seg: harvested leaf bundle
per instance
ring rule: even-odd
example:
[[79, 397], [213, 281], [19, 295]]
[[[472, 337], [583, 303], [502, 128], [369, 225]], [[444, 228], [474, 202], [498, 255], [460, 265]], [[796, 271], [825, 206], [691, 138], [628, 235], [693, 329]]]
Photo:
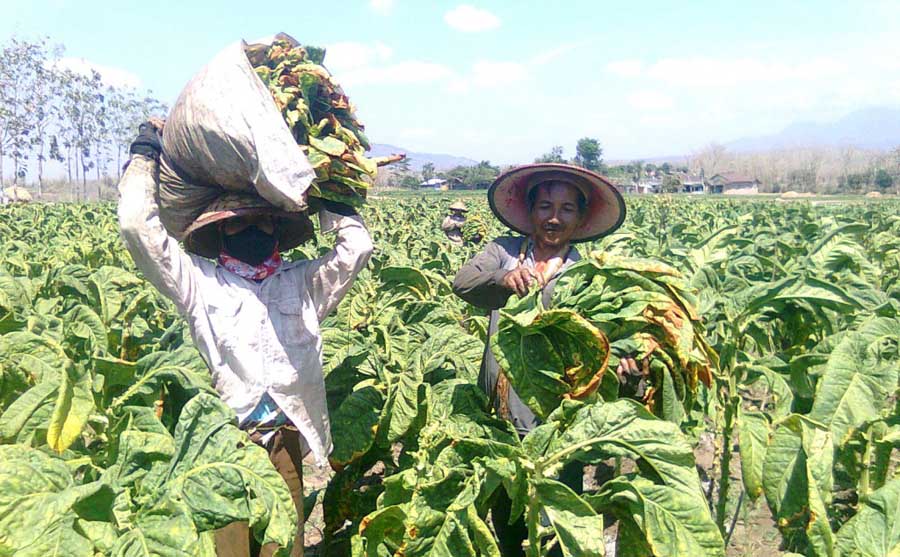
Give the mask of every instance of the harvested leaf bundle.
[[479, 244], [487, 235], [487, 226], [484, 220], [477, 215], [472, 215], [467, 218], [466, 222], [463, 226], [461, 232], [464, 242]]
[[525, 298], [511, 302], [501, 313], [498, 333], [492, 337], [492, 349], [503, 373], [521, 399], [539, 418], [544, 419], [559, 406], [563, 399], [582, 399], [594, 393], [601, 384], [608, 369], [609, 343], [605, 335], [574, 311], [567, 309], [545, 310], [539, 306], [538, 291]]
[[370, 159], [364, 155], [370, 147], [363, 125], [356, 117], [354, 108], [340, 86], [333, 81], [330, 74], [322, 65], [325, 54], [324, 49], [307, 46], [293, 46], [290, 41], [282, 39], [273, 42], [261, 56], [250, 56], [255, 71], [271, 93], [295, 140], [302, 148], [317, 175], [307, 194], [311, 196], [340, 202], [359, 207], [364, 203], [367, 191], [376, 174], [378, 164], [392, 162], [392, 158]]
[[709, 388], [717, 356], [704, 337], [704, 328], [696, 309], [696, 302], [681, 274], [675, 269], [658, 261], [614, 256], [596, 251], [587, 258], [569, 268], [560, 278], [554, 290], [552, 307], [573, 310], [589, 321], [608, 337], [612, 354], [610, 368], [615, 369], [621, 356], [634, 356], [642, 365], [642, 372], [651, 385], [643, 397], [656, 414], [679, 423], [690, 408], [698, 379]]

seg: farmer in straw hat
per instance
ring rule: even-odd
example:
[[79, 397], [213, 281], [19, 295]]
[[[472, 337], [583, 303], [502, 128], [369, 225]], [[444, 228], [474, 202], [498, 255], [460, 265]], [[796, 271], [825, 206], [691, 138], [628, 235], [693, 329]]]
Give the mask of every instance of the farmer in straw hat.
[[[523, 236], [499, 238], [488, 244], [483, 252], [475, 256], [458, 271], [453, 284], [454, 293], [476, 306], [491, 310], [488, 333], [478, 384], [489, 396], [498, 415], [512, 422], [519, 434], [524, 436], [540, 422], [520, 399], [500, 372], [498, 363], [490, 349], [490, 337], [498, 332], [499, 308], [504, 306], [511, 295], [525, 296], [533, 287], [540, 288], [543, 304], [549, 305], [554, 285], [562, 271], [581, 258], [573, 243], [590, 241], [612, 233], [622, 224], [626, 213], [623, 198], [606, 179], [586, 169], [562, 164], [534, 164], [515, 168], [499, 176], [487, 192], [490, 207], [499, 220]], [[492, 507], [492, 519], [504, 556], [523, 555], [522, 542], [528, 535], [523, 519], [509, 526], [511, 502], [500, 489], [498, 499]], [[582, 486], [582, 465], [570, 462], [561, 472], [559, 479], [580, 493]], [[619, 372], [637, 371], [637, 365], [632, 358], [623, 358]]]
[[462, 234], [462, 229], [466, 222], [466, 215], [468, 209], [464, 202], [460, 200], [455, 200], [449, 207], [449, 213], [442, 222], [441, 228], [449, 240], [453, 243], [461, 246], [464, 242]]
[[[161, 121], [141, 125], [140, 134], [131, 146], [132, 159], [119, 185], [121, 198], [118, 211], [122, 237], [138, 268], [159, 291], [170, 298], [190, 326], [191, 336], [210, 369], [217, 391], [238, 416], [239, 424], [257, 444], [263, 446], [290, 489], [300, 519], [292, 555], [303, 555], [303, 518], [302, 457], [311, 451], [319, 463], [324, 464], [332, 447], [322, 371], [319, 321], [336, 307], [371, 254], [374, 246], [362, 221], [350, 206], [325, 201], [319, 216], [322, 231], [336, 233], [336, 247], [318, 260], [284, 263], [279, 252], [296, 246], [312, 235], [312, 225], [305, 213], [282, 212], [258, 198], [229, 194], [212, 203], [185, 233], [184, 251], [162, 226], [154, 196], [157, 185]], [[248, 525], [235, 523], [216, 532], [217, 555], [249, 555]], [[259, 555], [271, 555], [275, 548], [263, 547]]]

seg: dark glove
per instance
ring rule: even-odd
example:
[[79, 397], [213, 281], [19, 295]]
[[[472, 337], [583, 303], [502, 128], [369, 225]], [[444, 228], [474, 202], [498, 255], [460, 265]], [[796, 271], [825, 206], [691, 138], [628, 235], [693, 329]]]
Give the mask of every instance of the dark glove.
[[353, 216], [358, 214], [355, 208], [349, 205], [329, 200], [320, 199], [321, 208], [333, 213], [343, 216]]
[[152, 159], [158, 162], [162, 151], [161, 138], [158, 130], [149, 122], [144, 122], [139, 127], [139, 134], [131, 144], [129, 151], [132, 154], [142, 155]]

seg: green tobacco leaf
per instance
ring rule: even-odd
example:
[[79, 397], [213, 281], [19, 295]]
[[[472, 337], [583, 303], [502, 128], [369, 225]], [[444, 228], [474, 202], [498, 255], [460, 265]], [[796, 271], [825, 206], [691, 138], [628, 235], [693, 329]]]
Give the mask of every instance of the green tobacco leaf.
[[340, 140], [332, 136], [328, 136], [323, 139], [318, 139], [314, 137], [309, 137], [309, 144], [322, 152], [333, 157], [339, 157], [346, 152], [348, 149], [347, 145]]
[[386, 420], [379, 425], [379, 432], [386, 429], [386, 440], [390, 445], [403, 437], [423, 411], [427, 411], [427, 400], [421, 374], [414, 368], [409, 368], [400, 374], [394, 383], [389, 387], [390, 392], [381, 416]]
[[596, 390], [607, 367], [609, 355], [609, 345], [604, 334], [571, 310], [550, 310], [538, 313], [530, 312], [514, 315], [502, 311], [498, 332], [492, 339], [491, 348], [502, 370], [521, 399], [539, 418], [545, 418], [559, 406], [564, 397], [580, 398]]
[[198, 533], [220, 528], [234, 521], [247, 521], [257, 540], [262, 544], [273, 542], [281, 546], [276, 555], [288, 555], [294, 538], [297, 515], [290, 493], [279, 473], [273, 468], [265, 450], [251, 442], [245, 433], [236, 428], [234, 414], [218, 397], [200, 392], [183, 407], [175, 433], [175, 455], [167, 469], [152, 468], [141, 483], [139, 493], [156, 501], [154, 508], [161, 510], [179, 508], [189, 515]]
[[154, 352], [143, 357], [136, 363], [135, 377], [128, 388], [111, 402], [111, 408], [118, 408], [126, 404], [143, 404], [150, 407], [159, 396], [160, 390], [165, 384], [171, 389], [178, 389], [188, 398], [199, 392], [213, 393], [208, 369], [193, 346], [183, 346], [173, 352]]
[[174, 440], [167, 432], [160, 433], [131, 430], [122, 432], [118, 439], [116, 466], [109, 468], [103, 477], [116, 486], [133, 486], [141, 480], [149, 473], [155, 472], [160, 473], [166, 468], [175, 451]]
[[96, 354], [105, 354], [108, 349], [108, 331], [102, 320], [92, 309], [85, 305], [79, 304], [63, 315], [66, 344], [77, 349], [83, 344], [85, 353], [89, 355]]
[[750, 301], [744, 310], [742, 316], [747, 316], [765, 307], [773, 307], [777, 308], [788, 302], [806, 302], [818, 307], [826, 307], [842, 313], [861, 308], [862, 304], [857, 300], [853, 298], [837, 285], [821, 280], [810, 277], [790, 277], [768, 286], [754, 299]]
[[380, 557], [385, 549], [384, 544], [388, 544], [394, 548], [398, 547], [402, 540], [405, 529], [406, 510], [404, 505], [392, 505], [374, 512], [367, 516], [360, 525], [358, 535], [362, 538], [358, 553], [354, 553], [354, 557]]
[[11, 548], [16, 556], [40, 557], [49, 555], [89, 557], [93, 554], [90, 542], [72, 529], [77, 516], [72, 508], [79, 502], [91, 497], [105, 487], [99, 482], [76, 486], [65, 462], [33, 449], [16, 445], [0, 446], [0, 546]]
[[833, 450], [830, 431], [801, 415], [792, 415], [779, 425], [771, 439], [765, 458], [763, 470], [763, 486], [768, 504], [783, 535], [793, 548], [802, 548], [808, 545], [813, 555], [827, 556], [832, 554], [834, 540], [827, 513], [831, 500]]
[[861, 506], [857, 514], [846, 523], [837, 533], [837, 554], [841, 557], [895, 557], [900, 555], [900, 479], [894, 479], [881, 488], [872, 493], [868, 499]]
[[675, 557], [688, 555], [725, 556], [724, 543], [718, 529], [708, 513], [701, 512], [697, 498], [676, 488], [656, 484], [644, 478], [635, 477], [630, 479], [621, 478], [610, 481], [603, 485], [598, 495], [587, 498], [596, 509], [611, 513], [618, 517], [627, 527], [620, 525], [618, 549], [621, 555], [651, 555], [661, 557]]
[[878, 418], [882, 409], [888, 402], [888, 397], [896, 388], [900, 371], [896, 350], [884, 355], [879, 349], [883, 340], [900, 338], [900, 322], [894, 319], [878, 318], [869, 322], [859, 331], [852, 331], [843, 336], [828, 358], [822, 379], [818, 382], [814, 403], [809, 415], [811, 419], [830, 425], [835, 446], [842, 446], [848, 439], [854, 429], [863, 423]]
[[58, 388], [55, 406], [48, 425], [47, 438], [48, 446], [60, 453], [64, 451], [78, 438], [95, 406], [91, 390], [92, 384], [92, 378], [90, 372], [81, 365], [69, 365], [62, 371], [62, 380]]
[[535, 492], [555, 534], [564, 556], [569, 557], [592, 556], [605, 556], [605, 542], [603, 534], [603, 517], [595, 512], [591, 505], [577, 495], [567, 486], [557, 481], [546, 479], [538, 479], [532, 484]]
[[157, 516], [149, 515], [140, 519], [125, 534], [118, 538], [112, 552], [112, 557], [196, 557], [198, 547], [201, 543], [198, 533], [190, 519], [184, 515], [168, 516]]
[[58, 383], [47, 381], [34, 386], [13, 402], [0, 416], [0, 439], [6, 442], [14, 442], [30, 445], [35, 432], [39, 429], [46, 429], [51, 417], [57, 392]]
[[[449, 474], [437, 481], [420, 485], [407, 506], [407, 526], [404, 540], [407, 556], [475, 557], [481, 553], [480, 548], [476, 548], [475, 541], [485, 541], [484, 534], [485, 527], [476, 513], [471, 512], [471, 505], [464, 501], [473, 501], [474, 495], [471, 489], [462, 489], [470, 487], [467, 477], [458, 470], [451, 470]], [[489, 555], [496, 552], [496, 547], [487, 546], [484, 551]]]
[[[549, 441], [540, 457], [545, 463], [545, 467], [553, 463], [575, 460], [583, 462], [594, 462], [613, 457], [624, 457], [634, 459], [643, 475], [705, 501], [695, 467], [693, 451], [687, 440], [676, 425], [653, 416], [637, 402], [629, 400], [621, 400], [614, 403], [606, 403], [578, 406], [565, 423], [556, 422], [552, 415], [547, 423], [534, 429], [523, 442], [526, 446], [531, 442], [528, 438], [548, 437]], [[705, 503], [699, 512], [708, 515]]]
[[763, 469], [769, 438], [769, 422], [765, 414], [757, 412], [746, 412], [739, 409], [738, 422], [738, 431], [742, 478], [746, 492], [753, 501], [763, 493]]
[[38, 383], [48, 379], [56, 380], [60, 375], [60, 370], [69, 365], [70, 360], [63, 348], [58, 342], [26, 331], [20, 331], [7, 334], [0, 337], [0, 362], [12, 369], [18, 369], [27, 374], [33, 383]]
[[330, 416], [332, 437], [334, 443], [334, 447], [329, 459], [333, 466], [343, 467], [364, 455], [374, 443], [384, 401], [383, 395], [375, 388], [371, 386], [366, 386], [354, 391], [343, 401], [338, 409]]

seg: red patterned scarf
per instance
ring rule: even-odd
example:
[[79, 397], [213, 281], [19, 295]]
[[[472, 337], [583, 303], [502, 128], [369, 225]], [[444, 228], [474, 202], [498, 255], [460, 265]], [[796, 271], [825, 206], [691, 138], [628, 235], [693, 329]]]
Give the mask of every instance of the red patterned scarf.
[[283, 262], [279, 252], [276, 251], [274, 254], [257, 266], [253, 266], [237, 259], [222, 251], [219, 256], [218, 263], [227, 270], [249, 280], [260, 281], [275, 273], [279, 269]]

